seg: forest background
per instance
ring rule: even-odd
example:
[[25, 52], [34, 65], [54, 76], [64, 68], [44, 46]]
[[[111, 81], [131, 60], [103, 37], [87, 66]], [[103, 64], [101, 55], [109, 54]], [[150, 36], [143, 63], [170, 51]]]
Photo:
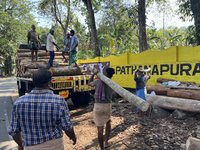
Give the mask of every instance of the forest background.
[[[27, 32], [31, 29], [31, 25], [35, 24], [37, 28], [36, 29], [40, 36], [42, 45], [46, 45], [47, 36], [50, 28], [55, 28], [55, 37], [56, 43], [61, 47], [60, 51], [64, 48], [63, 41], [67, 31], [74, 30], [79, 41], [78, 50], [78, 59], [94, 58], [97, 56], [106, 57], [110, 55], [120, 55], [127, 52], [132, 53], [139, 53], [148, 49], [149, 50], [161, 51], [171, 46], [196, 46], [200, 44], [200, 13], [197, 8], [200, 8], [200, 4], [199, 0], [174, 0], [176, 3], [177, 9], [171, 7], [169, 0], [87, 0], [0, 0], [0, 56], [4, 56], [4, 71], [10, 76], [13, 68], [12, 64], [15, 58], [15, 54], [20, 44], [27, 44]], [[176, 24], [168, 26], [169, 19], [179, 16], [184, 21], [189, 21], [193, 22], [193, 25], [180, 27], [181, 26]], [[155, 15], [153, 20], [147, 25], [146, 21], [150, 12]], [[161, 28], [156, 28], [155, 23], [159, 21], [155, 19], [159, 19]]]

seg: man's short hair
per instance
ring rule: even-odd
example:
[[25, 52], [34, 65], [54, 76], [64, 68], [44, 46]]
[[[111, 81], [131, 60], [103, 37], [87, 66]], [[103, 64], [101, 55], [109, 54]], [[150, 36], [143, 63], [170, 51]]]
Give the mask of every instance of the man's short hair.
[[73, 30], [70, 31], [74, 36], [75, 32], [74, 30]]
[[46, 68], [42, 68], [40, 69], [39, 69], [33, 73], [33, 82], [36, 88], [37, 87], [44, 87], [44, 85], [48, 83], [50, 80], [51, 82], [52, 76], [51, 72], [47, 69]]
[[112, 77], [113, 75], [114, 73], [115, 75], [115, 70], [112, 68], [108, 68], [107, 67], [106, 72], [108, 76], [108, 77]]

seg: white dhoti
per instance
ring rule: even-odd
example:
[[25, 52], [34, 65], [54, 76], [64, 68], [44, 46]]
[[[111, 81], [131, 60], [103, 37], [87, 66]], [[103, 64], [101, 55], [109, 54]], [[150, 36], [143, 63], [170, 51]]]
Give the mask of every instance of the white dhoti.
[[111, 114], [111, 103], [96, 103], [95, 102], [93, 111], [94, 115], [94, 121], [96, 125], [100, 127], [100, 126], [104, 126], [104, 124], [108, 122], [110, 120]]

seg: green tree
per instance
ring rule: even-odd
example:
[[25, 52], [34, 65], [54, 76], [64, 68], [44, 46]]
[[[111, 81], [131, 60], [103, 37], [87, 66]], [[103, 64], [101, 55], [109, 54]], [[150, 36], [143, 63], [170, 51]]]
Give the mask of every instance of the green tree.
[[39, 9], [38, 13], [49, 19], [50, 19], [55, 23], [59, 23], [61, 27], [63, 35], [63, 38], [65, 38], [66, 34], [67, 31], [70, 23], [73, 18], [72, 17], [71, 4], [70, 0], [42, 0], [39, 4]]
[[194, 19], [194, 24], [196, 28], [196, 37], [197, 45], [200, 45], [200, 10], [199, 12], [200, 5], [200, 1], [198, 0], [177, 0], [179, 3], [179, 12], [183, 15], [180, 17], [184, 20], [188, 19], [186, 18]]
[[12, 75], [11, 74], [12, 69], [11, 66], [11, 58], [19, 45], [19, 44], [24, 43], [25, 43], [27, 34], [27, 31], [29, 28], [34, 22], [33, 18], [30, 14], [31, 7], [29, 7], [31, 3], [27, 0], [3, 0], [1, 1], [0, 2], [0, 55], [3, 55], [6, 59], [7, 63], [6, 70], [6, 74]]

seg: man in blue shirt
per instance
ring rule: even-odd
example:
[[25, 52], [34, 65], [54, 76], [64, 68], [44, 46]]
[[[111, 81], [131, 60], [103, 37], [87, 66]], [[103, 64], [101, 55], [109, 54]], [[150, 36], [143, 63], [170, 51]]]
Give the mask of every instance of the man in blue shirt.
[[73, 141], [73, 144], [76, 144], [76, 137], [74, 132], [73, 125], [70, 119], [70, 115], [67, 104], [63, 97], [56, 95], [49, 89], [51, 85], [51, 72], [47, 69], [42, 68], [37, 71], [33, 73], [33, 82], [36, 88], [28, 94], [21, 97], [17, 99], [13, 106], [12, 113], [11, 124], [8, 133], [12, 136], [14, 140], [18, 145], [20, 150], [37, 150], [41, 149], [56, 150], [64, 150], [63, 139], [62, 140], [64, 130], [65, 134]]

